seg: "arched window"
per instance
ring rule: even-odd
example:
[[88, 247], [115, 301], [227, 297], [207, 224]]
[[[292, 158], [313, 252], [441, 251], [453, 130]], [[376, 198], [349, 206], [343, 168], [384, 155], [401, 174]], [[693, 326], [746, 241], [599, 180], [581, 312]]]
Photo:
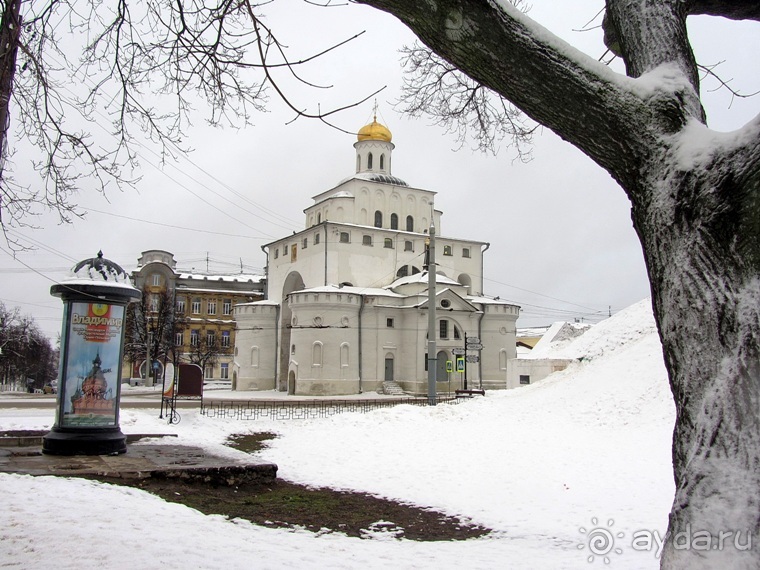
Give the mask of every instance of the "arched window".
[[361, 169], [361, 156], [359, 155], [357, 155], [357, 159], [356, 170], [358, 173]]
[[349, 366], [349, 361], [350, 351], [348, 343], [342, 343], [340, 349], [340, 364], [341, 368], [345, 368]]
[[318, 341], [313, 343], [312, 352], [312, 366], [322, 366], [322, 352], [323, 346], [321, 342]]
[[398, 229], [398, 215], [392, 212], [390, 220], [391, 229], [396, 230]]
[[321, 222], [321, 213], [318, 213], [317, 216], [317, 224], [320, 224]]
[[410, 215], [406, 217], [406, 231], [414, 231], [414, 221], [413, 217]]
[[257, 368], [259, 367], [259, 346], [255, 346], [251, 348], [250, 357], [250, 363], [252, 367]]
[[378, 228], [382, 228], [383, 221], [382, 218], [382, 212], [378, 210], [375, 212], [374, 219], [374, 226]]
[[507, 368], [508, 355], [506, 350], [505, 349], [501, 349], [499, 353], [499, 369], [505, 371]]
[[372, 169], [373, 165], [373, 156], [371, 152], [367, 154], [367, 168], [368, 170]]
[[381, 154], [380, 158], [379, 165], [380, 170], [384, 170], [385, 167], [384, 162], [385, 164], [385, 159], [384, 154]]

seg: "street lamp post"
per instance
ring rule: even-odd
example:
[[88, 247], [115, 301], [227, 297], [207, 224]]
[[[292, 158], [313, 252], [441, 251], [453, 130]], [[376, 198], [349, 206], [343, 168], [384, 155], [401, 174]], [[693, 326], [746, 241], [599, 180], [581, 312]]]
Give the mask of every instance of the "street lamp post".
[[74, 267], [72, 278], [51, 287], [51, 295], [61, 298], [64, 303], [64, 318], [62, 327], [56, 417], [52, 430], [43, 438], [43, 453], [54, 455], [112, 455], [126, 452], [126, 437], [119, 428], [119, 406], [123, 355], [125, 311], [127, 305], [141, 297], [140, 291], [132, 287], [128, 275], [119, 265], [105, 258], [100, 251], [97, 257], [82, 261]]

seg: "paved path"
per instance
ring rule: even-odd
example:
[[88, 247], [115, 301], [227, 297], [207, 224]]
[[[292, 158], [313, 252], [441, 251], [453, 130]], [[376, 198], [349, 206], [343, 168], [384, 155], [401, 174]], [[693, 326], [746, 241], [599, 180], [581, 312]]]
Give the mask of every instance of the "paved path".
[[219, 485], [237, 485], [247, 482], [271, 482], [276, 478], [277, 466], [273, 463], [246, 458], [238, 460], [211, 455], [200, 447], [135, 442], [150, 437], [168, 437], [164, 435], [141, 434], [128, 436], [127, 452], [119, 455], [85, 456], [58, 456], [41, 454], [42, 432], [19, 434], [0, 432], [0, 472], [33, 475], [82, 476], [101, 476], [119, 478], [147, 478], [151, 477], [176, 478]]

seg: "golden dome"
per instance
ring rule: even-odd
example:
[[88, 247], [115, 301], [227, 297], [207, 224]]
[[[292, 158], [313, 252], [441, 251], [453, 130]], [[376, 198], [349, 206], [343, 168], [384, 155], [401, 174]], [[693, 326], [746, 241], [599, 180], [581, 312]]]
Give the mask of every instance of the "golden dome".
[[366, 125], [359, 130], [357, 137], [357, 141], [376, 140], [387, 142], [391, 142], [392, 139], [392, 135], [389, 129], [382, 124], [378, 123], [375, 116], [372, 123]]

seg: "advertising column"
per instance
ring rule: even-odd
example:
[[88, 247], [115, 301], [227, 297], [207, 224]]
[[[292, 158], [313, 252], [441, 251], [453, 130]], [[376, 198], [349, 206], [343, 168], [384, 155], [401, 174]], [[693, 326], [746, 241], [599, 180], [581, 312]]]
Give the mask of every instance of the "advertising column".
[[126, 305], [141, 298], [141, 293], [131, 285], [128, 276], [121, 267], [106, 258], [100, 251], [97, 257], [80, 262], [74, 269], [72, 278], [51, 287], [51, 293], [64, 301], [64, 320], [62, 328], [56, 420], [52, 429], [43, 439], [43, 453], [55, 455], [112, 455], [126, 452], [126, 437], [119, 428], [119, 406]]

